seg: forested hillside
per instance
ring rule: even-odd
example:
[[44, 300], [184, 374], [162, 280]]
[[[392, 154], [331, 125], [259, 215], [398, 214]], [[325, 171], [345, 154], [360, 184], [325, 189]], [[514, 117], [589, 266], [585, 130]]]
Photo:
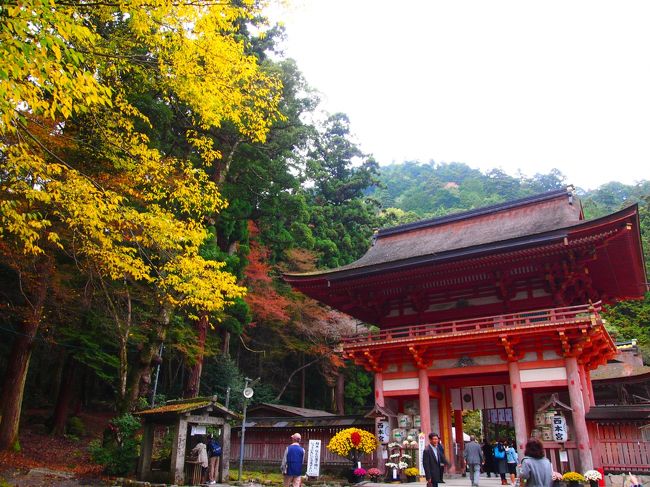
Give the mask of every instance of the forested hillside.
[[[254, 399], [350, 413], [362, 412], [373, 400], [369, 374], [342, 362], [332, 349], [342, 334], [354, 332], [360, 324], [291, 290], [279, 277], [282, 270], [305, 271], [347, 264], [364, 254], [376, 228], [483, 206], [565, 186], [560, 171], [528, 178], [510, 176], [496, 169], [484, 174], [464, 164], [406, 163], [382, 168], [357, 146], [346, 114], [320, 114], [318, 98], [293, 62], [275, 53], [282, 29], [268, 25], [256, 7], [247, 2], [145, 2], [137, 0], [93, 5], [28, 0], [10, 8], [1, 7], [0, 50], [0, 313], [0, 449], [20, 449], [19, 421], [27, 409], [46, 410], [46, 430], [58, 436], [70, 430], [70, 418], [85, 409], [127, 413], [167, 399], [217, 394], [222, 402], [230, 391], [230, 407], [240, 409], [244, 377], [259, 378]], [[649, 231], [650, 182], [631, 187], [614, 182], [581, 196], [588, 214], [593, 217], [638, 200], [642, 208], [646, 243]], [[622, 338], [644, 332], [637, 321], [615, 323]]]
[[596, 217], [634, 203], [642, 202], [650, 196], [650, 181], [643, 180], [635, 185], [627, 185], [616, 182], [607, 183], [592, 191], [585, 191], [580, 188], [580, 181], [568, 181], [559, 169], [553, 169], [547, 174], [536, 174], [531, 177], [509, 175], [499, 169], [494, 169], [484, 172], [462, 163], [437, 163], [433, 161], [427, 163], [407, 162], [381, 167], [381, 186], [373, 189], [371, 195], [376, 198], [384, 209], [395, 208], [406, 213], [401, 216], [406, 219], [435, 217], [510, 200], [565, 187], [570, 184], [576, 187], [576, 191], [582, 202], [587, 218]]

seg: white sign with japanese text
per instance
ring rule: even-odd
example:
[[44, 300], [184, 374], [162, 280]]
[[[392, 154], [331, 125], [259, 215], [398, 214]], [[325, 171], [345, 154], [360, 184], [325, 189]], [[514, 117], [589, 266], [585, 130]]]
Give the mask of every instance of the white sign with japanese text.
[[377, 425], [377, 437], [380, 444], [384, 444], [389, 443], [390, 439], [390, 424], [388, 420], [384, 418], [377, 419], [376, 427]]
[[319, 477], [320, 464], [321, 440], [309, 440], [308, 451], [307, 468], [306, 475], [309, 477]]
[[557, 442], [566, 442], [568, 439], [568, 432], [567, 427], [566, 420], [564, 416], [558, 415], [554, 415], [552, 421], [552, 426], [551, 424], [553, 440]]

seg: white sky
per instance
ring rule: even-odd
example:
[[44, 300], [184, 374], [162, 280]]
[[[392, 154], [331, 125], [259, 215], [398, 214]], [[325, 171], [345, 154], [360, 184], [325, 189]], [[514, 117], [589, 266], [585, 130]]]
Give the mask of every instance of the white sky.
[[650, 178], [650, 0], [560, 0], [534, 1], [458, 0], [295, 0], [279, 15], [287, 29], [286, 55], [295, 58], [308, 83], [322, 93], [325, 110], [348, 113], [359, 145], [383, 164], [413, 160], [464, 163], [482, 170], [499, 167], [513, 176], [519, 168], [526, 176], [558, 167], [567, 177], [567, 182], [588, 189], [612, 180], [629, 184]]

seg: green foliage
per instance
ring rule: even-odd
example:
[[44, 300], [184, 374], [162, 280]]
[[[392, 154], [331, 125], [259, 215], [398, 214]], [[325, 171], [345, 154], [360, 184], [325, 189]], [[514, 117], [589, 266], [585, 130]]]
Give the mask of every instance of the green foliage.
[[615, 340], [622, 341], [636, 339], [643, 356], [645, 362], [650, 362], [650, 293], [646, 293], [645, 299], [637, 301], [625, 301], [608, 308], [604, 314], [607, 329], [611, 333]]
[[[511, 176], [499, 169], [488, 170], [485, 174], [462, 163], [437, 163], [433, 161], [426, 163], [409, 161], [401, 164], [393, 164], [382, 168], [380, 178], [381, 186], [370, 193], [380, 201], [383, 208], [396, 208], [407, 212], [402, 223], [408, 223], [416, 214], [419, 218], [443, 216], [447, 214], [481, 207], [565, 187], [565, 176], [555, 168], [547, 174], [536, 174], [530, 178]], [[387, 218], [382, 222], [382, 226], [391, 226], [395, 218], [389, 211], [385, 209]]]
[[83, 437], [86, 433], [86, 428], [81, 418], [75, 416], [68, 418], [66, 426], [66, 433], [71, 436], [78, 438]]
[[325, 267], [335, 267], [349, 263], [363, 255], [368, 249], [372, 234], [379, 224], [378, 211], [378, 202], [364, 195], [369, 189], [379, 184], [379, 168], [375, 160], [362, 152], [353, 141], [347, 116], [339, 113], [329, 116], [313, 141], [313, 146], [309, 153], [306, 168], [306, 176], [313, 186], [307, 190], [310, 207], [310, 226], [314, 240], [313, 248], [320, 254], [319, 265]]
[[481, 435], [482, 427], [481, 412], [480, 410], [470, 410], [462, 412], [463, 424], [463, 430], [466, 434], [475, 435], [478, 439]]
[[90, 444], [89, 450], [94, 461], [99, 464], [104, 466], [104, 471], [110, 475], [125, 475], [134, 471], [139, 453], [140, 439], [137, 433], [141, 426], [141, 422], [129, 413], [127, 413], [115, 418], [109, 422], [109, 427], [105, 432], [103, 441], [96, 440]]
[[360, 414], [367, 410], [368, 406], [372, 403], [373, 381], [372, 377], [368, 372], [357, 366], [348, 366], [345, 370], [345, 389], [344, 393], [345, 397], [346, 414]]

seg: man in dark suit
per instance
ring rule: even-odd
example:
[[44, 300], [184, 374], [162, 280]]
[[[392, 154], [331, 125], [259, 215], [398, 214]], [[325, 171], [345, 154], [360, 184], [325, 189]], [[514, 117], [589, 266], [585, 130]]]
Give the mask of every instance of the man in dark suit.
[[442, 451], [439, 447], [440, 440], [438, 435], [432, 432], [429, 436], [429, 445], [424, 449], [423, 456], [423, 466], [427, 483], [427, 487], [437, 487], [440, 479], [441, 466], [448, 463]]

